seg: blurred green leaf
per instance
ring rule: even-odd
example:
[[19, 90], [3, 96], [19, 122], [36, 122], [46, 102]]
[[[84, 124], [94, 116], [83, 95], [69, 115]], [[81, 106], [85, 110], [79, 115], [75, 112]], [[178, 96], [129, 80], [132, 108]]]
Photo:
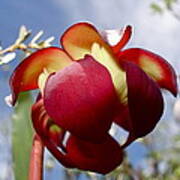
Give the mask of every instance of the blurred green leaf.
[[163, 9], [157, 4], [155, 3], [151, 3], [151, 8], [155, 13], [159, 13], [162, 14], [163, 13]]
[[179, 167], [176, 169], [175, 170], [174, 174], [178, 177], [180, 178], [180, 167]]
[[164, 2], [166, 6], [167, 9], [171, 9], [173, 4], [174, 3], [178, 1], [176, 0], [164, 0]]
[[14, 169], [15, 179], [18, 180], [27, 180], [28, 178], [28, 171], [30, 152], [31, 152], [32, 136], [33, 132], [31, 124], [30, 115], [30, 110], [32, 103], [32, 97], [30, 93], [28, 92], [24, 92], [26, 93], [21, 93], [14, 111], [14, 113], [12, 117], [13, 122], [12, 123], [13, 127], [12, 128], [13, 132], [12, 137], [12, 143], [13, 157]]

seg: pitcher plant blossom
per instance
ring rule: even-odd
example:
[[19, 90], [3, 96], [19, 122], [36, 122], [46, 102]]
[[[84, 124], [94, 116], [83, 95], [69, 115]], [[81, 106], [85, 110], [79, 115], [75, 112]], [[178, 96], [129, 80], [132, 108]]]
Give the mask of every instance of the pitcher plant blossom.
[[[43, 143], [43, 144], [62, 165], [69, 168], [75, 168], [106, 174], [110, 172], [120, 165], [123, 159], [123, 152], [126, 147], [138, 138], [145, 136], [153, 130], [160, 119], [163, 113], [164, 106], [161, 88], [168, 90], [175, 96], [177, 95], [177, 85], [175, 72], [171, 65], [163, 58], [152, 52], [139, 48], [135, 48], [123, 49], [131, 37], [132, 31], [131, 26], [127, 26], [120, 31], [112, 31], [110, 35], [108, 31], [98, 31], [91, 23], [81, 22], [73, 25], [65, 31], [61, 38], [61, 48], [57, 47], [51, 47], [39, 50], [35, 52], [21, 62], [14, 71], [10, 79], [10, 85], [12, 92], [12, 104], [15, 105], [19, 93], [39, 88], [39, 94], [36, 101], [32, 107], [32, 121], [36, 133]], [[109, 133], [112, 123], [115, 123], [122, 128], [126, 130], [129, 134], [124, 144], [119, 144]], [[118, 42], [112, 45], [110, 37], [113, 33], [119, 37]]]

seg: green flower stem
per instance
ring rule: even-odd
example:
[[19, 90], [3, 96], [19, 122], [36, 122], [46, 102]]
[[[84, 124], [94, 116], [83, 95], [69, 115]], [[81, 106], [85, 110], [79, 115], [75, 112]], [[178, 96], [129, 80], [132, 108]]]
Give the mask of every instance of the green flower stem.
[[43, 180], [43, 167], [44, 151], [44, 146], [40, 138], [37, 134], [35, 134], [33, 140], [32, 149], [30, 158], [29, 175], [29, 180]]

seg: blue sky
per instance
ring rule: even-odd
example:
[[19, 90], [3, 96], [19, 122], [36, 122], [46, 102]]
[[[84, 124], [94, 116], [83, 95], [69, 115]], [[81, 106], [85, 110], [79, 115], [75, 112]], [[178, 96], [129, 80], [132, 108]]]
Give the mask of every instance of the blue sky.
[[[120, 28], [128, 24], [133, 25], [133, 35], [130, 42], [126, 47], [143, 47], [159, 54], [173, 64], [176, 64], [176, 70], [178, 70], [180, 66], [179, 55], [179, 48], [180, 40], [179, 36], [180, 22], [175, 19], [171, 14], [165, 12], [163, 16], [153, 14], [150, 8], [150, 1], [140, 1], [128, 0], [124, 1], [114, 0], [88, 0], [84, 1], [76, 0], [30, 0], [1, 0], [0, 13], [0, 39], [3, 47], [10, 45], [15, 39], [18, 33], [19, 27], [23, 24], [35, 34], [42, 29], [44, 32], [44, 38], [51, 36], [55, 36], [55, 40], [52, 44], [58, 46], [59, 44], [59, 38], [65, 29], [75, 22], [84, 21], [89, 21], [95, 24], [99, 29], [107, 29]], [[3, 71], [0, 66], [0, 106], [2, 111], [1, 113], [3, 117], [6, 116], [6, 111], [10, 110], [5, 106], [3, 97], [9, 94], [8, 91], [8, 78], [11, 72]], [[10, 64], [12, 69], [14, 68], [16, 62]]]
[[[176, 70], [178, 71], [180, 64], [180, 57], [179, 50], [180, 38], [179, 34], [180, 24], [170, 13], [166, 13], [162, 16], [158, 15], [153, 15], [150, 9], [150, 1], [143, 1], [125, 0], [123, 1], [117, 0], [47, 0], [1, 0], [0, 7], [0, 41], [2, 42], [2, 46], [5, 47], [12, 43], [15, 39], [18, 33], [19, 27], [24, 24], [29, 29], [31, 29], [34, 34], [42, 29], [45, 33], [44, 37], [55, 36], [54, 45], [58, 45], [60, 36], [67, 27], [74, 23], [81, 21], [89, 21], [91, 22], [101, 29], [107, 29], [120, 28], [128, 24], [132, 25], [134, 28], [133, 36], [130, 43], [127, 45], [130, 47], [142, 47], [154, 51], [161, 55], [174, 65], [176, 64]], [[8, 79], [10, 72], [5, 71], [4, 72], [0, 66], [0, 111], [1, 117], [0, 122], [7, 123], [9, 122], [7, 113], [11, 110], [4, 104], [4, 96], [9, 95], [8, 83]], [[13, 68], [15, 63], [11, 63], [11, 72]], [[1, 145], [0, 150], [1, 152]]]

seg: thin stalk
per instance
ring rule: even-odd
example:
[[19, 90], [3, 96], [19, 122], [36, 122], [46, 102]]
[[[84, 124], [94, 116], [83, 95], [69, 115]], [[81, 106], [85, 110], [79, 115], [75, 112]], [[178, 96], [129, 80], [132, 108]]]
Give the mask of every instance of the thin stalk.
[[30, 159], [29, 172], [29, 180], [43, 180], [43, 167], [44, 151], [44, 146], [40, 138], [37, 134], [35, 134], [33, 140], [31, 155]]

